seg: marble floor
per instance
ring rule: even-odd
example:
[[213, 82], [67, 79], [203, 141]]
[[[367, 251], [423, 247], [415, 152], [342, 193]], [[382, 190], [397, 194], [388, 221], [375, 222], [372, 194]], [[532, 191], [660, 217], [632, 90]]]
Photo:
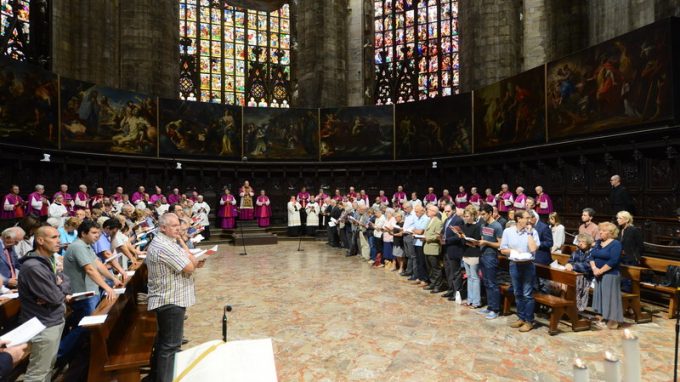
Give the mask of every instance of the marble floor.
[[[561, 334], [548, 336], [546, 325], [523, 334], [508, 327], [514, 316], [488, 320], [473, 312], [403, 281], [396, 273], [373, 268], [358, 257], [343, 257], [345, 253], [316, 242], [303, 242], [304, 252], [297, 252], [297, 242], [282, 242], [277, 245], [249, 247], [247, 256], [238, 256], [239, 249], [222, 244], [218, 254], [212, 256], [196, 275], [197, 304], [189, 309], [184, 333], [190, 340], [186, 347], [221, 337], [222, 308], [226, 303], [234, 306], [229, 318], [229, 340], [272, 337], [279, 381], [571, 381], [572, 364], [575, 353], [584, 359], [590, 370], [591, 380], [603, 380], [603, 352], [609, 348], [622, 357], [622, 331], [599, 330], [573, 333], [567, 325], [560, 325]], [[674, 323], [656, 314], [653, 323], [630, 326], [641, 339], [643, 381], [671, 381], [673, 368]]]

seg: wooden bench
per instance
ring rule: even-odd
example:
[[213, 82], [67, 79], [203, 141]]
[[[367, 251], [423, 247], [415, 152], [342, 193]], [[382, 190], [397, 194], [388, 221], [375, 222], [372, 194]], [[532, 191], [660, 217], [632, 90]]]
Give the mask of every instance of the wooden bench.
[[112, 300], [103, 300], [92, 315], [108, 315], [104, 323], [97, 325], [87, 326], [90, 333], [90, 355], [88, 381], [93, 382], [101, 382], [115, 380], [122, 382], [133, 381], [138, 382], [140, 378], [140, 368], [148, 365], [157, 328], [154, 312], [147, 312], [147, 304], [137, 304], [137, 293], [145, 289], [148, 274], [146, 265], [142, 264], [132, 277], [127, 281], [125, 293], [118, 296]]
[[[641, 283], [641, 288], [648, 291], [658, 294], [669, 300], [667, 318], [671, 319], [675, 317], [679, 301], [678, 300], [678, 296], [676, 288], [648, 283]], [[652, 270], [657, 273], [661, 274], [665, 274], [668, 266], [671, 265], [680, 266], [680, 261], [674, 260], [643, 256], [641, 260], [641, 265]]]
[[[641, 273], [645, 268], [635, 266], [621, 265], [619, 267], [621, 277], [631, 281], [631, 292], [621, 292], [622, 296], [622, 306], [625, 315], [631, 318], [637, 323], [646, 323], [652, 321], [652, 315], [646, 312], [642, 312], [641, 308], [640, 291], [641, 286], [640, 281]], [[552, 259], [563, 265], [567, 264], [570, 257], [570, 255], [554, 253], [552, 255]], [[632, 316], [628, 315], [629, 308], [633, 312]]]
[[566, 255], [570, 255], [578, 249], [576, 245], [570, 244], [563, 244], [560, 249], [560, 253]]
[[[589, 330], [591, 325], [589, 320], [580, 318], [576, 305], [576, 287], [577, 277], [584, 277], [579, 273], [554, 269], [544, 265], [536, 264], [536, 275], [540, 278], [548, 279], [557, 282], [561, 283], [567, 286], [567, 290], [563, 297], [556, 296], [535, 292], [533, 296], [536, 303], [551, 308], [549, 328], [549, 335], [559, 334], [558, 325], [564, 314], [568, 317], [573, 331], [582, 331]], [[510, 314], [510, 307], [515, 298], [513, 293], [510, 293], [510, 285], [505, 284], [500, 286], [501, 293], [503, 300], [502, 314], [506, 315]], [[509, 270], [510, 262], [505, 256], [499, 256], [499, 267]]]

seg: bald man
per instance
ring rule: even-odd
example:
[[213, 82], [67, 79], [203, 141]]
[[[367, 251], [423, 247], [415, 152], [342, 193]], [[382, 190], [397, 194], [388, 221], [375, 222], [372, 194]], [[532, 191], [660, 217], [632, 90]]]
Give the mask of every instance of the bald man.
[[53, 261], [53, 254], [60, 250], [60, 234], [54, 227], [44, 226], [37, 229], [34, 235], [35, 249], [20, 259], [22, 266], [18, 286], [21, 309], [19, 321], [23, 323], [35, 317], [47, 328], [31, 339], [31, 350], [29, 364], [23, 380], [27, 381], [49, 381], [56, 359], [62, 332], [64, 326], [65, 302], [70, 300], [70, 286], [68, 278], [56, 270], [56, 266]]

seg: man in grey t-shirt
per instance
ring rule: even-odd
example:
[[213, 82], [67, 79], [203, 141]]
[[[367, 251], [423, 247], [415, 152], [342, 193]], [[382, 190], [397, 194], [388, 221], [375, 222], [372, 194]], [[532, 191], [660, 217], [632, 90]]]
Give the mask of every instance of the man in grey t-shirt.
[[58, 366], [65, 365], [73, 359], [82, 339], [86, 333], [85, 329], [77, 325], [83, 317], [91, 315], [100, 301], [99, 286], [104, 290], [107, 299], [113, 299], [116, 295], [112, 288], [104, 282], [104, 277], [113, 281], [114, 287], [124, 286], [116, 277], [107, 270], [105, 266], [97, 257], [91, 245], [98, 240], [100, 233], [99, 225], [90, 220], [85, 220], [78, 228], [78, 239], [70, 244], [64, 255], [64, 273], [71, 281], [72, 293], [95, 291], [94, 296], [73, 302], [72, 306], [72, 312], [66, 323], [65, 332], [68, 333], [62, 340], [60, 345], [57, 362]]

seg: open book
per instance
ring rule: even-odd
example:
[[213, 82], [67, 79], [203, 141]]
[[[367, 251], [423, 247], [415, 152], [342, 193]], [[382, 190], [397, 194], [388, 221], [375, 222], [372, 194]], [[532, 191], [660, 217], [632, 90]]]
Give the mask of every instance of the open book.
[[123, 253], [122, 252], [118, 252], [112, 256], [106, 259], [105, 258], [104, 264], [107, 264], [116, 259], [122, 256]]
[[197, 259], [205, 255], [212, 255], [218, 252], [218, 245], [216, 245], [208, 249], [197, 249], [199, 248], [194, 249], [190, 249], [190, 251], [194, 256]]

